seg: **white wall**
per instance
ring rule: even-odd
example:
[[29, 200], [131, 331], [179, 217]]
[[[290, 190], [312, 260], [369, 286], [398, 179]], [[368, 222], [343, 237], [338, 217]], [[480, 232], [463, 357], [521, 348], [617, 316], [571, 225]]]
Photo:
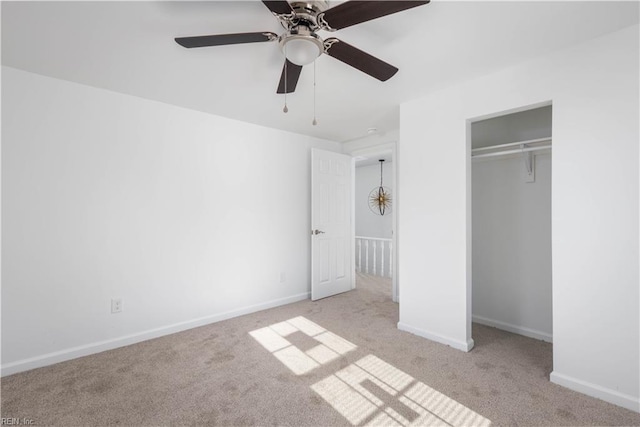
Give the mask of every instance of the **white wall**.
[[[339, 144], [248, 124], [4, 67], [2, 71], [2, 267], [2, 372], [6, 374], [113, 347], [307, 297], [310, 283], [310, 146], [339, 151]], [[123, 299], [124, 312], [110, 314], [110, 300], [115, 296]], [[285, 274], [285, 282], [280, 284], [280, 272]]]
[[[380, 180], [380, 164], [355, 167], [355, 217], [356, 235], [359, 236], [383, 238], [392, 238], [393, 216], [391, 211], [386, 212], [384, 216], [373, 213], [369, 207], [369, 195], [371, 191], [379, 186]], [[392, 162], [385, 161], [383, 168], [383, 186], [393, 189], [393, 175]], [[394, 202], [392, 192], [392, 203]]]
[[398, 183], [401, 193], [398, 230], [401, 298], [399, 327], [463, 349], [471, 347], [471, 250], [469, 120], [512, 112], [523, 107], [553, 102], [552, 228], [554, 369], [551, 378], [554, 382], [638, 411], [640, 407], [639, 224], [639, 104], [639, 29], [636, 25], [622, 30], [496, 73], [445, 89], [401, 106], [401, 135], [398, 147]]
[[535, 155], [535, 182], [526, 182], [527, 171], [521, 156], [493, 157], [474, 160], [472, 166], [472, 307], [473, 321], [546, 341], [552, 341], [551, 200], [551, 153]]

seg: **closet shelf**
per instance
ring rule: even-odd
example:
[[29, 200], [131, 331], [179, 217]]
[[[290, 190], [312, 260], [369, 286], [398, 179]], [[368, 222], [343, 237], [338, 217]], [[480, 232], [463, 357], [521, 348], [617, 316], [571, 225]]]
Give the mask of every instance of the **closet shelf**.
[[[552, 139], [550, 138], [541, 138], [503, 144], [472, 149], [472, 158], [477, 158], [498, 156], [505, 155], [538, 151], [552, 148], [551, 147], [551, 143]], [[511, 148], [513, 147], [520, 147], [518, 148]]]

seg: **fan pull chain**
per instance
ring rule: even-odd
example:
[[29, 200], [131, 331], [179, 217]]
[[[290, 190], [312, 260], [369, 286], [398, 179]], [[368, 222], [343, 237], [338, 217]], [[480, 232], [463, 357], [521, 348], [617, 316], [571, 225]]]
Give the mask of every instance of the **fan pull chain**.
[[314, 60], [314, 72], [313, 93], [313, 105], [314, 113], [313, 118], [312, 125], [315, 126], [317, 125], [316, 114], [316, 60]]
[[285, 57], [284, 74], [285, 80], [284, 84], [285, 88], [285, 100], [284, 105], [283, 112], [286, 113], [288, 112], [287, 101], [287, 76], [288, 62], [286, 54], [286, 45], [285, 43], [284, 49]]

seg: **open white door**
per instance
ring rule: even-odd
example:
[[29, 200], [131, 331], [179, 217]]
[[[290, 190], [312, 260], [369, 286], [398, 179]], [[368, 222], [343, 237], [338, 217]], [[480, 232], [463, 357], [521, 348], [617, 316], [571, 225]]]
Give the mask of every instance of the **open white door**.
[[351, 241], [351, 193], [352, 189], [351, 176], [351, 156], [316, 149], [312, 149], [311, 157], [312, 163], [312, 191], [311, 214], [312, 235], [311, 290], [312, 301], [351, 290], [353, 270], [352, 266]]

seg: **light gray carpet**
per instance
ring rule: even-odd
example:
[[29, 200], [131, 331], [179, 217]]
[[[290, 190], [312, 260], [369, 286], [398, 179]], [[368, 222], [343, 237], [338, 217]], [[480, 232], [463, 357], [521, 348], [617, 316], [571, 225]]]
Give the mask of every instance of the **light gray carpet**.
[[[359, 395], [349, 387], [344, 373], [366, 360], [379, 360], [396, 379], [406, 377], [438, 397], [431, 409], [440, 417], [433, 424], [445, 424], [439, 411], [466, 407], [497, 425], [640, 425], [640, 414], [571, 391], [549, 382], [548, 377], [552, 367], [552, 348], [550, 344], [474, 324], [475, 350], [465, 353], [397, 330], [398, 306], [390, 301], [391, 284], [388, 280], [359, 276], [357, 290], [315, 302], [306, 301], [241, 317], [126, 347], [3, 378], [1, 386], [2, 417], [30, 418], [39, 425], [271, 425], [318, 426], [351, 425], [341, 411], [356, 414], [363, 396], [375, 395], [383, 402], [378, 413], [389, 407], [400, 414], [398, 419], [418, 423], [417, 412], [381, 388], [395, 379], [376, 374], [385, 381], [370, 380], [362, 381]], [[354, 349], [301, 375], [294, 374], [277, 356], [278, 339], [261, 344], [248, 333], [301, 316], [355, 345]], [[301, 326], [283, 338], [304, 352], [317, 345], [320, 335], [310, 337]], [[352, 395], [337, 394], [332, 406], [327, 401], [331, 388], [319, 393], [317, 384], [327, 384], [329, 378]], [[365, 424], [377, 420], [375, 413], [361, 412], [358, 424]], [[350, 347], [334, 337], [326, 346], [337, 351]], [[447, 424], [476, 424], [483, 418], [459, 418]], [[283, 323], [278, 330], [292, 325]], [[290, 360], [304, 362], [305, 357]]]

